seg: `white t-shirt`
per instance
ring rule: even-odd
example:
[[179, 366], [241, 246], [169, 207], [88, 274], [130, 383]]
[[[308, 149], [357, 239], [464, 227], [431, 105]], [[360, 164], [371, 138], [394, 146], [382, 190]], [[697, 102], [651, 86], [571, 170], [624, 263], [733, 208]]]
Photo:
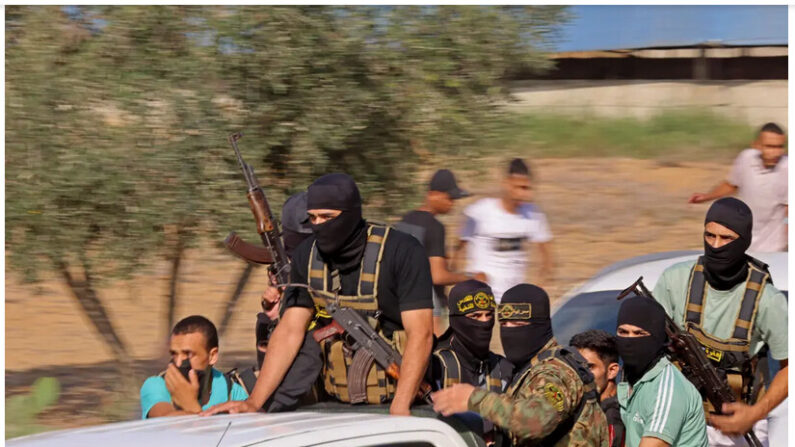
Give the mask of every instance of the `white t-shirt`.
[[466, 219], [461, 231], [461, 238], [469, 243], [467, 272], [484, 272], [494, 293], [495, 299], [499, 303], [503, 293], [513, 286], [524, 282], [529, 258], [526, 241], [541, 243], [550, 241], [552, 237], [545, 214], [532, 204], [522, 204], [518, 209], [516, 214], [510, 213], [504, 209], [500, 199], [486, 197], [471, 205], [463, 211]]
[[773, 169], [764, 168], [760, 150], [748, 148], [744, 150], [736, 157], [726, 182], [738, 187], [738, 198], [743, 201], [751, 208], [753, 215], [753, 221], [752, 242], [749, 250], [762, 252], [783, 251], [787, 249], [786, 219], [786, 208], [788, 204], [788, 158], [785, 154]]

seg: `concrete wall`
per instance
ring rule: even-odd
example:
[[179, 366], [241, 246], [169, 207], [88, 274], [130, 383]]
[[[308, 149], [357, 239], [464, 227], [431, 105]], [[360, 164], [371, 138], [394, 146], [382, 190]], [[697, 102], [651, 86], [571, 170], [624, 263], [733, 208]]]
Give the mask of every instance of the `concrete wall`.
[[788, 115], [787, 80], [749, 81], [664, 81], [630, 80], [625, 81], [603, 80], [535, 80], [512, 82], [511, 89], [516, 101], [506, 105], [511, 109], [527, 112], [537, 111], [615, 117], [627, 117], [647, 118], [664, 111], [683, 109], [703, 108], [757, 126], [772, 120], [786, 127]]

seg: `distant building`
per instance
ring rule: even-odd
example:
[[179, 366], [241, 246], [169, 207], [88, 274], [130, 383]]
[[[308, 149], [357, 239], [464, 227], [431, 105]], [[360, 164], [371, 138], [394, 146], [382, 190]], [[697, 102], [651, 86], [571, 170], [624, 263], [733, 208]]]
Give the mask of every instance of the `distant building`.
[[549, 57], [555, 61], [555, 68], [546, 74], [535, 76], [520, 72], [515, 75], [515, 79], [566, 79], [613, 80], [620, 79], [671, 80], [786, 80], [788, 76], [788, 45], [724, 45], [718, 42], [707, 42], [693, 45], [676, 47], [656, 47], [591, 51], [575, 51], [552, 53]]

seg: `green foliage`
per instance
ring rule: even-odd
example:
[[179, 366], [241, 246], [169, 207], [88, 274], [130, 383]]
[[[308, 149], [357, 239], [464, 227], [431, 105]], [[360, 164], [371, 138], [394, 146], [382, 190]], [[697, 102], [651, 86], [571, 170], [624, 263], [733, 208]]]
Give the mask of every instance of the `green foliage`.
[[706, 159], [715, 155], [726, 156], [735, 153], [753, 140], [755, 129], [743, 123], [703, 110], [684, 110], [661, 113], [646, 120], [627, 118], [577, 117], [552, 114], [531, 113], [508, 116], [500, 127], [499, 136], [492, 144], [501, 151], [527, 154], [537, 157], [591, 157], [612, 156], [641, 158], [676, 157], [691, 159]]
[[562, 7], [265, 7], [103, 6], [61, 7], [11, 6], [6, 14], [6, 245], [9, 262], [33, 281], [39, 271], [58, 261], [80, 268], [95, 281], [131, 273], [155, 257], [208, 235], [214, 240], [231, 228], [253, 236], [253, 225], [243, 197], [244, 185], [225, 135], [238, 129], [247, 131], [240, 150], [257, 171], [277, 213], [285, 195], [304, 188], [315, 176], [332, 171], [347, 171], [358, 181], [372, 210], [393, 211], [414, 191], [412, 172], [441, 155], [471, 156], [470, 150], [490, 131], [500, 114], [495, 104], [505, 96], [502, 77], [520, 62], [542, 69], [548, 64], [537, 50], [566, 16]]
[[48, 407], [57, 402], [61, 388], [58, 380], [51, 377], [42, 377], [33, 382], [31, 393], [6, 398], [5, 406], [6, 418], [6, 439], [35, 433], [47, 430], [48, 428], [37, 423], [36, 417]]

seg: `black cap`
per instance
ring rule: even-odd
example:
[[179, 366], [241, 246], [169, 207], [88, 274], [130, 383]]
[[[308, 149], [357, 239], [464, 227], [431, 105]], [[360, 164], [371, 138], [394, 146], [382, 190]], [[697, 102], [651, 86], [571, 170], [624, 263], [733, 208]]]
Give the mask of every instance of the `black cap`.
[[752, 235], [753, 219], [751, 209], [741, 200], [731, 197], [727, 197], [718, 200], [713, 203], [706, 214], [705, 221], [705, 225], [710, 222], [714, 222], [722, 225], [737, 233], [737, 234], [750, 245]]
[[358, 209], [361, 210], [362, 204], [360, 193], [353, 178], [346, 174], [342, 173], [335, 173], [322, 176], [316, 180], [308, 187], [307, 194], [307, 209], [329, 209], [345, 211]]
[[451, 316], [460, 315], [464, 315], [478, 311], [494, 311], [496, 305], [492, 290], [486, 283], [472, 279], [457, 284], [451, 290], [448, 299], [449, 312]]
[[467, 191], [458, 188], [454, 175], [449, 169], [441, 169], [436, 172], [431, 179], [429, 187], [429, 191], [436, 191], [448, 193], [451, 199], [455, 200], [466, 197], [470, 195]]
[[285, 202], [282, 209], [282, 225], [283, 229], [302, 234], [312, 234], [311, 227], [306, 224], [307, 218], [307, 192], [303, 191], [289, 197]]

